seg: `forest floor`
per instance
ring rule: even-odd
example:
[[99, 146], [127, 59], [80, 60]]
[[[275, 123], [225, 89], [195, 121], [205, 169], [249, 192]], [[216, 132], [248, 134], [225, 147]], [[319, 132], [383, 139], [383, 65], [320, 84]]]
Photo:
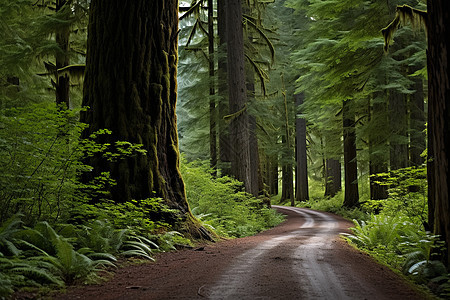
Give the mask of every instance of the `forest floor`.
[[348, 232], [348, 228], [354, 226], [351, 222], [334, 215], [301, 208], [275, 207], [281, 212], [287, 215], [286, 221], [272, 229], [250, 237], [223, 241], [193, 249], [159, 254], [156, 258], [156, 262], [136, 265], [128, 265], [117, 270], [111, 280], [97, 285], [70, 287], [66, 293], [54, 295], [54, 299], [245, 299], [420, 299], [427, 299], [425, 295], [411, 287], [406, 281], [384, 266], [378, 264], [366, 254], [360, 252], [349, 245], [338, 235], [342, 232]]

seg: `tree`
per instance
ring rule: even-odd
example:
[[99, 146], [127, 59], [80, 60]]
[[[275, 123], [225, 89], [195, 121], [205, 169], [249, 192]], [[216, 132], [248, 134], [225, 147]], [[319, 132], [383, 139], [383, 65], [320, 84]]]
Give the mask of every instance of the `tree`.
[[352, 103], [348, 100], [343, 102], [343, 113], [342, 111], [343, 121], [344, 164], [345, 184], [345, 190], [344, 201], [343, 205], [348, 207], [352, 207], [358, 205], [359, 199], [358, 183], [357, 164], [356, 134], [355, 131], [355, 117], [350, 107]]
[[109, 189], [111, 197], [115, 202], [125, 202], [134, 199], [139, 200], [151, 197], [161, 197], [169, 207], [177, 209], [183, 218], [189, 217], [190, 213], [185, 194], [184, 184], [179, 171], [179, 160], [177, 126], [175, 111], [177, 96], [177, 70], [178, 0], [140, 1], [125, 2], [117, 0], [92, 0], [90, 6], [90, 14], [88, 39], [86, 72], [84, 86], [83, 105], [89, 108], [81, 114], [81, 121], [89, 125], [83, 133], [84, 139], [103, 128], [111, 130], [112, 134], [103, 137], [98, 141], [109, 146], [111, 151], [119, 140], [142, 145], [147, 155], [139, 154], [117, 162], [109, 161], [100, 156], [90, 157], [87, 162], [93, 167], [91, 174], [86, 174], [87, 178], [91, 179], [108, 171], [117, 184]]
[[445, 262], [449, 267], [450, 247], [450, 204], [449, 193], [450, 179], [449, 168], [450, 146], [450, 63], [448, 59], [450, 53], [450, 42], [448, 39], [450, 27], [450, 2], [443, 0], [428, 0], [427, 34], [428, 38], [428, 111], [428, 173], [429, 195], [429, 209], [431, 213], [431, 223], [434, 227], [434, 233], [441, 235], [446, 242], [447, 248], [444, 257]]
[[209, 105], [210, 119], [210, 165], [216, 175], [217, 159], [217, 141], [216, 118], [216, 101], [214, 97], [216, 93], [215, 88], [215, 59], [214, 24], [214, 7], [213, 0], [208, 0], [208, 49], [209, 59], [210, 101]]
[[231, 172], [233, 176], [244, 183], [246, 191], [251, 191], [250, 157], [249, 140], [249, 121], [247, 109], [247, 103], [245, 77], [244, 46], [242, 19], [242, 10], [241, 1], [237, 0], [229, 0], [226, 5], [227, 35], [227, 49], [228, 79], [230, 131], [230, 138], [233, 142], [231, 146]]
[[[306, 136], [306, 122], [304, 118], [297, 116], [296, 121], [296, 181], [296, 201], [305, 201], [309, 199], [308, 186], [307, 159]], [[304, 94], [297, 94], [294, 96], [296, 100], [296, 106], [299, 107], [303, 104]]]

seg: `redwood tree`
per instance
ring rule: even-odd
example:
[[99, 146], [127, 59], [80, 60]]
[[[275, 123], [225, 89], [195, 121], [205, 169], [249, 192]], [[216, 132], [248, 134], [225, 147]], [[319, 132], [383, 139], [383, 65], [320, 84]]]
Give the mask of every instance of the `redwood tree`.
[[100, 142], [114, 145], [116, 141], [126, 141], [143, 145], [147, 155], [140, 154], [115, 162], [110, 162], [99, 156], [92, 157], [87, 161], [94, 168], [89, 177], [93, 178], [104, 172], [109, 172], [117, 184], [109, 189], [112, 199], [117, 202], [145, 199], [151, 197], [161, 197], [169, 206], [178, 210], [185, 216], [189, 216], [189, 208], [186, 200], [184, 184], [179, 171], [179, 158], [177, 128], [175, 109], [177, 97], [177, 84], [178, 0], [137, 0], [133, 1], [107, 0], [92, 0], [90, 6], [90, 19], [88, 31], [87, 56], [83, 101], [83, 106], [90, 107], [81, 116], [81, 121], [90, 125], [83, 133], [84, 137], [89, 137], [91, 133], [104, 128], [111, 130], [112, 134], [101, 138]]
[[444, 258], [448, 266], [448, 261], [450, 250], [450, 213], [449, 192], [450, 180], [449, 167], [450, 145], [450, 76], [449, 72], [450, 62], [450, 41], [448, 37], [450, 33], [450, 2], [447, 0], [428, 0], [428, 20], [427, 24], [428, 38], [428, 117], [428, 156], [429, 154], [428, 165], [429, 201], [430, 220], [434, 228], [435, 233], [441, 235], [447, 244], [447, 248]]
[[349, 107], [351, 103], [349, 100], [343, 102], [343, 132], [344, 154], [344, 163], [345, 185], [344, 206], [349, 207], [357, 206], [359, 202], [358, 180], [357, 171], [357, 155], [356, 144], [355, 121], [355, 116]]
[[228, 81], [230, 120], [231, 160], [231, 172], [234, 177], [240, 181], [244, 182], [246, 191], [251, 192], [250, 156], [249, 139], [249, 121], [247, 110], [244, 53], [243, 27], [242, 20], [242, 6], [240, 0], [228, 0], [226, 4], [227, 50]]
[[[296, 181], [296, 201], [305, 201], [309, 199], [308, 184], [307, 161], [306, 129], [306, 120], [301, 117], [297, 117], [296, 120]], [[294, 97], [296, 101], [296, 106], [298, 107], [302, 105], [304, 101], [304, 94], [302, 93], [300, 94], [295, 94]]]

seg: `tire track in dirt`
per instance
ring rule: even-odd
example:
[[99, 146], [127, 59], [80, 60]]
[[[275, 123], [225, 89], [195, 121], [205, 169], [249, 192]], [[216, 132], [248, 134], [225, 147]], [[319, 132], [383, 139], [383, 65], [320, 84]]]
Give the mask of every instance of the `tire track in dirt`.
[[[302, 233], [300, 229], [288, 234], [274, 237], [261, 243], [252, 249], [248, 250], [238, 257], [226, 273], [222, 275], [219, 281], [212, 287], [210, 289], [209, 299], [242, 299], [251, 295], [248, 290], [249, 285], [248, 283], [251, 279], [251, 278], [264, 263], [267, 259], [267, 253], [274, 248]], [[305, 222], [298, 229], [314, 227], [315, 223], [314, 219], [307, 214], [301, 213], [305, 219]]]
[[71, 299], [120, 300], [137, 299], [147, 300], [176, 299], [288, 299], [365, 299], [369, 300], [394, 299], [420, 300], [428, 298], [411, 288], [403, 279], [385, 267], [378, 264], [371, 258], [348, 245], [339, 236], [339, 232], [347, 232], [352, 223], [336, 215], [301, 208], [273, 206], [287, 217], [286, 221], [274, 228], [250, 237], [222, 241], [195, 249], [159, 254], [156, 263], [126, 266], [117, 270], [111, 280], [91, 286], [71, 286], [65, 294], [58, 293], [54, 295], [55, 299]]

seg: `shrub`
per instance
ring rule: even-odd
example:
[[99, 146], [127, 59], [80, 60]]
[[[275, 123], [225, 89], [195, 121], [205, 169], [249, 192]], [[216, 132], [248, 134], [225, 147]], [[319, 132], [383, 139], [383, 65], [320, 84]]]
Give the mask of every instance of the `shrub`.
[[189, 163], [183, 160], [181, 170], [186, 186], [188, 200], [193, 213], [202, 221], [216, 230], [220, 234], [232, 237], [240, 237], [250, 235], [279, 224], [284, 218], [272, 210], [264, 207], [262, 200], [253, 197], [249, 194], [244, 192], [242, 183], [229, 177], [214, 178], [205, 163], [199, 162]]

